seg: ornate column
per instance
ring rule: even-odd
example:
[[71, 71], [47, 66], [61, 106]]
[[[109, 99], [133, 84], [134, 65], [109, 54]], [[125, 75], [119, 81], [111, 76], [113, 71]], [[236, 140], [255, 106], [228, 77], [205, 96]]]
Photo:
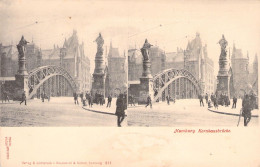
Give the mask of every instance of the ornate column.
[[105, 96], [105, 76], [104, 69], [105, 69], [104, 65], [103, 48], [104, 41], [102, 36], [100, 32], [99, 35], [95, 41], [93, 41], [97, 43], [97, 52], [95, 58], [95, 67], [93, 75], [94, 82], [92, 84], [92, 91], [94, 95], [97, 92], [103, 94], [101, 95]]
[[147, 39], [146, 39], [144, 44], [142, 48], [141, 47], [141, 51], [143, 58], [143, 71], [142, 76], [140, 79], [140, 87], [139, 98], [138, 103], [141, 104], [145, 104], [147, 101], [147, 97], [150, 96], [152, 101], [153, 101], [154, 92], [153, 91], [153, 82], [151, 72], [151, 64], [150, 60], [149, 49], [152, 45], [150, 43], [149, 44]]
[[230, 67], [228, 63], [227, 54], [226, 45], [227, 47], [228, 43], [225, 38], [223, 34], [222, 37], [222, 38], [219, 42], [219, 43], [221, 47], [221, 53], [219, 59], [219, 70], [217, 78], [217, 94], [220, 95], [221, 93], [228, 94], [226, 95], [230, 96], [230, 76], [229, 71]]
[[18, 62], [18, 71], [16, 75], [15, 74], [16, 84], [15, 89], [15, 93], [18, 99], [20, 99], [22, 97], [22, 93], [25, 92], [26, 96], [28, 97], [29, 90], [28, 83], [28, 73], [26, 67], [25, 49], [25, 47], [29, 42], [26, 41], [23, 36], [22, 37], [18, 45], [17, 46], [18, 51], [19, 55]]

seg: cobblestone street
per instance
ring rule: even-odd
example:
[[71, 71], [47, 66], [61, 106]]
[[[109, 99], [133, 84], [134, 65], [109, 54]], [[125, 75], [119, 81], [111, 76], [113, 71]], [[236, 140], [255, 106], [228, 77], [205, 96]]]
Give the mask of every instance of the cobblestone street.
[[[0, 117], [1, 119], [0, 126], [13, 126], [17, 127], [22, 126], [37, 126], [35, 127], [44, 126], [98, 126], [117, 126], [117, 118], [115, 115], [111, 115], [102, 113], [94, 112], [89, 111], [82, 108], [82, 104], [76, 105], [74, 104], [73, 97], [52, 97], [49, 103], [47, 99], [44, 103], [37, 99], [27, 101], [27, 106], [24, 105], [24, 102], [21, 106], [18, 102], [0, 103]], [[105, 105], [103, 106], [97, 106], [95, 103], [91, 109], [91, 110], [104, 112], [115, 113], [115, 105], [116, 99], [112, 99], [112, 104], [110, 109], [107, 109]], [[126, 126], [127, 117], [122, 124], [122, 126]], [[88, 109], [88, 106], [84, 107]]]

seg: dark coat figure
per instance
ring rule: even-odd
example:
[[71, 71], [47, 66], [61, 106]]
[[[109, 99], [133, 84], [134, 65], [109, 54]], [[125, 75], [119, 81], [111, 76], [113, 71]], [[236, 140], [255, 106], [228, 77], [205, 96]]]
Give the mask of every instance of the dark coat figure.
[[216, 95], [213, 95], [213, 101], [215, 109], [218, 109], [218, 99]]
[[26, 100], [26, 95], [24, 91], [22, 95], [22, 101], [21, 99], [20, 106], [24, 101], [26, 106], [27, 105]]
[[170, 97], [168, 96], [166, 96], [167, 103], [169, 106], [170, 102]]
[[45, 93], [42, 93], [41, 96], [42, 102], [44, 102], [45, 97]]
[[206, 92], [205, 98], [207, 104], [208, 102], [208, 94]]
[[89, 108], [90, 107], [92, 107], [93, 103], [93, 98], [90, 94], [88, 97]]
[[111, 107], [112, 97], [111, 95], [108, 96], [108, 100], [107, 107], [111, 108], [109, 107]]
[[81, 102], [83, 102], [83, 93], [80, 94]]
[[237, 98], [235, 95], [233, 98], [233, 101], [232, 108], [236, 108]]
[[230, 101], [228, 95], [225, 95], [224, 98], [224, 102], [226, 107], [230, 105]]
[[75, 105], [78, 104], [79, 104], [78, 99], [78, 94], [76, 93], [74, 93], [73, 97], [74, 95], [74, 101]]
[[242, 108], [243, 106], [242, 111], [242, 115], [244, 118], [244, 126], [247, 126], [251, 119], [251, 109], [252, 111], [250, 100], [248, 95], [245, 95], [245, 96], [242, 102]]
[[85, 95], [86, 100], [90, 99], [89, 98], [89, 94], [87, 92]]
[[151, 99], [150, 95], [147, 97], [147, 103], [145, 107], [147, 107], [149, 104], [151, 109], [152, 107]]
[[200, 106], [202, 105], [204, 107], [203, 97], [204, 96], [200, 95], [199, 94]]
[[121, 127], [121, 123], [122, 123], [125, 117], [125, 113], [124, 109], [125, 111], [125, 107], [123, 95], [124, 94], [120, 94], [116, 102], [116, 111], [115, 115], [117, 116], [117, 126], [120, 127]]
[[214, 102], [214, 97], [213, 92], [210, 97], [211, 101]]

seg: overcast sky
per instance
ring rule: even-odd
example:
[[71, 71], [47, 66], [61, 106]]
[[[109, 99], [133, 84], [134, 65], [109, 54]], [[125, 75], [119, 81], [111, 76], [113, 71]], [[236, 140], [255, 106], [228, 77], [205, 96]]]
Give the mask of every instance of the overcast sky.
[[218, 66], [218, 60], [220, 52], [220, 46], [217, 44], [223, 33], [232, 49], [234, 40], [237, 48], [242, 48], [244, 55], [248, 50], [250, 57], [250, 61], [254, 60], [255, 53], [260, 53], [260, 1], [214, 1], [210, 2], [204, 1], [187, 1], [183, 2], [157, 1], [84, 1], [80, 0], [74, 1], [63, 0], [45, 1], [34, 1], [16, 0], [12, 1], [0, 1], [0, 43], [6, 45], [12, 43], [17, 44], [23, 34], [28, 41], [35, 40], [33, 41], [43, 49], [47, 49], [52, 48], [54, 44], [62, 46], [65, 38], [70, 37], [74, 29], [78, 30], [79, 41], [85, 43], [85, 53], [91, 60], [92, 71], [94, 67], [94, 58], [96, 51], [96, 45], [93, 41], [97, 38], [99, 31], [103, 35], [105, 42], [104, 46], [108, 46], [111, 40], [114, 47], [119, 47], [120, 54], [126, 53], [129, 46], [136, 46], [140, 49], [146, 37], [151, 44], [157, 45], [167, 52], [176, 51], [177, 47], [186, 48], [187, 42], [195, 37], [197, 31], [199, 32], [203, 43], [207, 44], [209, 57], [215, 62], [215, 74], [217, 74]]

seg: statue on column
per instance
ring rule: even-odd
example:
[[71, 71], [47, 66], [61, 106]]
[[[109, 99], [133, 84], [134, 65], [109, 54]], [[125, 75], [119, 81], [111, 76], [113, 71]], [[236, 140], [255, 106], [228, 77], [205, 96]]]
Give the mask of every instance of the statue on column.
[[222, 35], [222, 39], [219, 40], [221, 41], [217, 42], [220, 44], [221, 48], [221, 55], [222, 57], [226, 57], [226, 47], [228, 44], [227, 40], [225, 39], [224, 35]]
[[141, 47], [142, 56], [143, 54], [143, 59], [144, 61], [148, 61], [149, 59], [149, 53], [148, 49], [152, 46], [154, 46], [147, 42], [149, 41], [146, 39], [144, 44], [142, 48]]
[[27, 44], [28, 43], [30, 42], [27, 42], [24, 38], [24, 37], [23, 35], [18, 45], [17, 46], [17, 47], [20, 57], [24, 57], [25, 47]]
[[99, 35], [94, 42], [98, 43], [97, 44], [97, 52], [102, 52], [103, 54], [103, 47], [102, 49], [104, 42], [104, 40], [100, 32]]

